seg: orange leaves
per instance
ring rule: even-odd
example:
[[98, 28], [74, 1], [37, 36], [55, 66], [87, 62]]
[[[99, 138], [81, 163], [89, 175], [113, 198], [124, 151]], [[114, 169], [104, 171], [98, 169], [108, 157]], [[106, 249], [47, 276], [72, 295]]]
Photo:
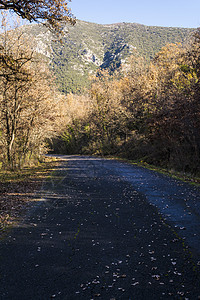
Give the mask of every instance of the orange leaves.
[[62, 101], [58, 101], [59, 95], [53, 85], [53, 77], [44, 61], [38, 59], [29, 45], [29, 41], [19, 31], [15, 30], [15, 32], [7, 31], [5, 27], [5, 32], [1, 36], [2, 51], [0, 59], [0, 120], [0, 130], [1, 134], [0, 147], [2, 151], [0, 158], [3, 164], [12, 168], [19, 168], [29, 160], [33, 156], [38, 156], [44, 151], [45, 145], [44, 140], [53, 136], [57, 129], [60, 118], [59, 114]]

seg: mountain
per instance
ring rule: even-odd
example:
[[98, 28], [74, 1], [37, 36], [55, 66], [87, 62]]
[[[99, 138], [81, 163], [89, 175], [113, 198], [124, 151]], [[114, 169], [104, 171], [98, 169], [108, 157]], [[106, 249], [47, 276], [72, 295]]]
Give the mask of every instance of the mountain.
[[126, 64], [130, 55], [136, 50], [149, 62], [159, 50], [165, 45], [169, 43], [183, 43], [188, 36], [194, 31], [194, 29], [182, 28], [147, 26], [135, 23], [121, 23], [106, 25], [102, 25], [78, 20], [75, 26], [66, 25], [64, 29], [66, 33], [63, 38], [63, 42], [55, 41], [51, 33], [46, 30], [43, 26], [37, 24], [26, 26], [26, 32], [36, 38], [36, 50], [50, 59], [50, 65], [56, 74], [57, 82], [61, 91], [66, 93], [71, 92], [78, 93], [89, 84], [88, 76], [95, 73], [98, 68], [108, 68], [112, 72], [122, 65]]

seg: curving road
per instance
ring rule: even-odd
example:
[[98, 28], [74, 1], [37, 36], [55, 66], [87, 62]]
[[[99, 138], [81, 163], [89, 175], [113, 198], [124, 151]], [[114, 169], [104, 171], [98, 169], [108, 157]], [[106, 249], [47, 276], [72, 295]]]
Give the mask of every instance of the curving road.
[[60, 156], [62, 162], [45, 184], [42, 191], [37, 195], [39, 201], [30, 208], [26, 218], [21, 225], [10, 231], [9, 236], [0, 242], [0, 299], [14, 300], [41, 299], [113, 299], [149, 300], [168, 299], [200, 299], [200, 189], [167, 177], [147, 169], [120, 162], [93, 157], [75, 156]]

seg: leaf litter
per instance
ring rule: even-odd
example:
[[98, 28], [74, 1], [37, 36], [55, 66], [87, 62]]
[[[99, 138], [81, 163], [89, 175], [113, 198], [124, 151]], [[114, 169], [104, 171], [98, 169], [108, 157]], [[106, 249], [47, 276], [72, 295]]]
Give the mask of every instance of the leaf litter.
[[35, 192], [41, 189], [42, 184], [44, 180], [49, 174], [54, 166], [58, 164], [58, 162], [48, 158], [45, 158], [45, 164], [41, 164], [40, 166], [27, 168], [19, 171], [4, 171], [0, 170], [0, 235], [10, 226], [16, 224], [20, 217], [24, 214], [30, 203], [38, 200], [36, 197]]

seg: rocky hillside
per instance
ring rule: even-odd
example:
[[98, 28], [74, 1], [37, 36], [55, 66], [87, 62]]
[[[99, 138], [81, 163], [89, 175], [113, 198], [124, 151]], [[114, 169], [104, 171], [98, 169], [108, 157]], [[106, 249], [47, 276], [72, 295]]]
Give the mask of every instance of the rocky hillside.
[[65, 26], [66, 33], [63, 39], [63, 43], [54, 40], [53, 36], [45, 29], [39, 25], [34, 25], [26, 26], [26, 30], [29, 35], [33, 35], [36, 39], [36, 50], [49, 58], [51, 67], [54, 71], [61, 91], [66, 92], [80, 92], [83, 88], [88, 86], [88, 76], [96, 71], [100, 67], [105, 68], [109, 68], [111, 72], [123, 65], [127, 63], [129, 56], [136, 50], [149, 61], [165, 44], [179, 42], [183, 43], [186, 38], [192, 33], [193, 29], [181, 28], [170, 28], [164, 27], [146, 26], [134, 23], [120, 23], [108, 25], [103, 25], [81, 21], [77, 21], [76, 26]]

